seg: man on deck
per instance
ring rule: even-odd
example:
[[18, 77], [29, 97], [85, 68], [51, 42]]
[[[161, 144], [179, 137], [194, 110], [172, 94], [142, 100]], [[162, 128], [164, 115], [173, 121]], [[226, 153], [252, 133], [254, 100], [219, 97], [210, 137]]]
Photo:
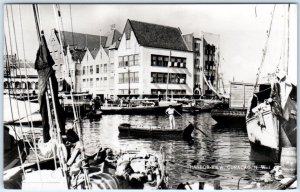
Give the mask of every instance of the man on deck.
[[176, 110], [174, 109], [172, 105], [170, 105], [168, 109], [167, 108], [166, 113], [169, 117], [170, 125], [170, 129], [175, 129], [175, 121], [174, 114]]

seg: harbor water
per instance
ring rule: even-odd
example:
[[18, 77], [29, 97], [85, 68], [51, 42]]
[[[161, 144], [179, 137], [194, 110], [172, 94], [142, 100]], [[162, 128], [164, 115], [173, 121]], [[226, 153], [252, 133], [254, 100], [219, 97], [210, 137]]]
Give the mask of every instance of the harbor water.
[[169, 177], [169, 184], [173, 189], [180, 183], [211, 182], [214, 180], [220, 180], [221, 186], [225, 189], [237, 189], [238, 180], [242, 177], [257, 175], [261, 175], [270, 170], [274, 162], [270, 154], [262, 151], [257, 152], [251, 149], [248, 139], [245, 127], [224, 127], [218, 124], [211, 118], [210, 113], [203, 113], [195, 115], [185, 114], [182, 116], [176, 116], [176, 127], [184, 128], [190, 122], [194, 123], [208, 135], [206, 136], [195, 129], [193, 134], [194, 142], [187, 142], [180, 139], [175, 140], [146, 138], [137, 138], [119, 137], [118, 125], [122, 123], [129, 123], [133, 125], [144, 126], [161, 126], [168, 127], [169, 124], [168, 117], [164, 116], [150, 115], [104, 115], [100, 120], [95, 120], [83, 119], [82, 124], [84, 145], [88, 154], [95, 153], [100, 147], [109, 147], [116, 151], [132, 149], [143, 150], [152, 153], [158, 154], [162, 145], [166, 146], [167, 158], [167, 169]]

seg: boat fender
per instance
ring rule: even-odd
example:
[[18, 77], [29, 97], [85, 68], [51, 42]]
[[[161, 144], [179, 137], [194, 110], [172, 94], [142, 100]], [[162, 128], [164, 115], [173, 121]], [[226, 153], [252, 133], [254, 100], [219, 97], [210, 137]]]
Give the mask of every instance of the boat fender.
[[52, 158], [54, 155], [54, 151], [58, 150], [57, 149], [57, 141], [53, 139], [49, 140], [48, 142], [44, 143], [43, 138], [40, 138], [38, 142], [38, 147], [40, 151], [40, 154], [45, 158]]
[[73, 151], [71, 156], [67, 163], [68, 166], [71, 166], [74, 162], [76, 158], [79, 154], [80, 153], [80, 149], [76, 148], [75, 147], [74, 151]]
[[63, 158], [64, 162], [67, 162], [68, 157], [68, 153], [65, 145], [61, 143], [62, 144], [58, 144], [57, 146], [58, 154], [62, 156], [60, 157]]

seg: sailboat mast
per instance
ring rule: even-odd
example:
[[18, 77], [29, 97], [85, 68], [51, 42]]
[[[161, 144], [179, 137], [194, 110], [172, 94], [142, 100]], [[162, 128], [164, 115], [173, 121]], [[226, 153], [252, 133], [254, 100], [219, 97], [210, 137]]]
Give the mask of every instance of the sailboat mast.
[[289, 43], [290, 29], [290, 24], [289, 26], [290, 20], [290, 4], [288, 4], [288, 13], [287, 30], [288, 30], [287, 34], [288, 32], [287, 37], [287, 55], [286, 70], [286, 75], [288, 75], [288, 71], [289, 59]]
[[168, 64], [167, 68], [168, 67], [167, 79], [167, 83], [166, 94], [166, 102], [168, 99], [168, 91], [169, 77], [169, 65], [171, 65], [171, 49], [169, 55], [169, 60]]
[[275, 10], [276, 6], [276, 5], [275, 3], [272, 13], [271, 20], [270, 24], [269, 29], [267, 32], [267, 39], [265, 43], [265, 46], [263, 50], [263, 54], [262, 59], [260, 65], [258, 69], [258, 71], [255, 84], [254, 86], [254, 90], [255, 90], [258, 84], [260, 74], [263, 66], [267, 51], [269, 39], [271, 32], [272, 26], [274, 15]]

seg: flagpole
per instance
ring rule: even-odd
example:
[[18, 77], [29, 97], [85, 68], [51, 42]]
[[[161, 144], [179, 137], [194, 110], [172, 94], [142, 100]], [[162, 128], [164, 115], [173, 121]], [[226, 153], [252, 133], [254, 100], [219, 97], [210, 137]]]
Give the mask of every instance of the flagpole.
[[171, 49], [169, 55], [169, 60], [168, 64], [167, 68], [168, 67], [167, 81], [166, 97], [166, 102], [168, 99], [168, 91], [169, 77], [169, 64], [171, 64]]

